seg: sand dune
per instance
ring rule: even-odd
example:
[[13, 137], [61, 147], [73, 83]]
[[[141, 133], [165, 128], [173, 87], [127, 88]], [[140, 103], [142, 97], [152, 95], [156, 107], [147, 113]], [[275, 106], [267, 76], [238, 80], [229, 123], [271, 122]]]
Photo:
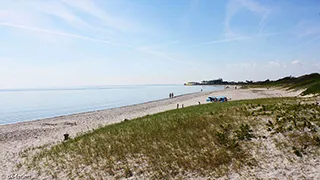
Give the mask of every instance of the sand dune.
[[101, 126], [122, 121], [125, 119], [130, 119], [177, 108], [177, 103], [181, 107], [183, 103], [184, 107], [190, 106], [207, 103], [205, 100], [209, 96], [217, 96], [222, 95], [226, 96], [232, 100], [249, 99], [271, 97], [285, 97], [296, 96], [301, 93], [297, 91], [290, 91], [290, 92], [280, 89], [265, 89], [261, 88], [257, 89], [236, 89], [232, 86], [231, 88], [223, 90], [211, 92], [202, 92], [179, 96], [172, 99], [166, 99], [129, 106], [104, 110], [57, 117], [39, 120], [6, 125], [0, 125], [0, 146], [1, 150], [0, 155], [0, 162], [2, 165], [0, 168], [0, 177], [7, 177], [16, 173], [13, 168], [19, 159], [18, 153], [23, 150], [29, 147], [39, 146], [50, 143], [55, 143], [63, 140], [63, 134], [68, 133], [72, 137], [76, 136], [76, 134], [97, 128]]

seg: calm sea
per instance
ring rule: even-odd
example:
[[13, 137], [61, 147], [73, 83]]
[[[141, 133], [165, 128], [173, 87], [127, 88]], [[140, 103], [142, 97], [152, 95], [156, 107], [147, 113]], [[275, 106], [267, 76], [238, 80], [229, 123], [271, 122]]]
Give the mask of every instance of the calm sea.
[[194, 86], [172, 85], [138, 85], [134, 86], [114, 86], [92, 87], [56, 89], [40, 89], [18, 90], [20, 89], [12, 90], [0, 90], [0, 124], [7, 124], [19, 122], [39, 119], [82, 112], [98, 110], [111, 108], [129, 105], [167, 98], [169, 93], [172, 92], [176, 95], [180, 95], [189, 93], [204, 91], [212, 91], [222, 89], [222, 87], [208, 86]]

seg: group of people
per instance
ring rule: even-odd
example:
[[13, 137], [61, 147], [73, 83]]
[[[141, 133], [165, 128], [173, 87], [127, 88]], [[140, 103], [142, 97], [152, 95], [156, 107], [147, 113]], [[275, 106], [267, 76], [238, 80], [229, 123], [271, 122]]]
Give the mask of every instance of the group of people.
[[169, 98], [174, 98], [174, 93], [169, 93]]

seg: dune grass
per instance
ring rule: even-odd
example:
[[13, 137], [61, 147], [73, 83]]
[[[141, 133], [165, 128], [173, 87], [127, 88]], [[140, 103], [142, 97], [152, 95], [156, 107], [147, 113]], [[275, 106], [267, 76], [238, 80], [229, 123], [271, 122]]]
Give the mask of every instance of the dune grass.
[[315, 94], [319, 94], [320, 96], [320, 81], [316, 83], [315, 83], [310, 86], [304, 91], [303, 90], [302, 95]]
[[[189, 176], [196, 177], [220, 177], [231, 171], [238, 171], [244, 166], [255, 166], [257, 162], [250, 153], [250, 147], [254, 145], [252, 139], [260, 141], [279, 132], [288, 137], [288, 142], [293, 154], [301, 156], [305, 153], [315, 153], [314, 147], [319, 148], [320, 144], [318, 129], [320, 125], [320, 107], [310, 103], [299, 104], [300, 100], [295, 98], [274, 98], [272, 99], [264, 99], [237, 101], [222, 103], [215, 103], [196, 106], [151, 115], [103, 127], [61, 143], [55, 146], [43, 148], [40, 152], [28, 156], [24, 155], [24, 161], [18, 167], [25, 167], [30, 170], [37, 171], [39, 175], [51, 176], [55, 178], [66, 176], [71, 179], [77, 177], [89, 179], [95, 179], [99, 177], [107, 177], [124, 178], [133, 176], [138, 177], [148, 177], [154, 179], [181, 178]], [[264, 134], [257, 130], [262, 128], [270, 134]], [[265, 121], [263, 117], [270, 117], [274, 120]]]
[[255, 88], [278, 87], [281, 87], [287, 89], [287, 90], [291, 90], [306, 89], [300, 94], [304, 96], [311, 94], [316, 95], [320, 95], [320, 74], [318, 73], [311, 73], [313, 74], [309, 74], [298, 77], [287, 77], [274, 81], [255, 82], [253, 83], [245, 84], [241, 87], [242, 89]]

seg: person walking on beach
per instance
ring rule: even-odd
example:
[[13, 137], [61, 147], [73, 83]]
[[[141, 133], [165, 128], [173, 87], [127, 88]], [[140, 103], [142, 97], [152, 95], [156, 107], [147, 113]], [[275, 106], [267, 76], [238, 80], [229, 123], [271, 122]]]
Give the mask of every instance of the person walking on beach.
[[174, 98], [174, 93], [170, 93], [172, 94], [172, 98]]

